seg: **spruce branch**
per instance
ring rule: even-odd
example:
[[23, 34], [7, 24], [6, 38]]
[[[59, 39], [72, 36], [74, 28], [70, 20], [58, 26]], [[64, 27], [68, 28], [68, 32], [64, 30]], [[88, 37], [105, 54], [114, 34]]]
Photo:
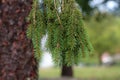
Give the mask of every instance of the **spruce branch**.
[[62, 29], [63, 26], [59, 15], [56, 4], [56, 0], [54, 0], [54, 5], [56, 12], [57, 17], [60, 25]]

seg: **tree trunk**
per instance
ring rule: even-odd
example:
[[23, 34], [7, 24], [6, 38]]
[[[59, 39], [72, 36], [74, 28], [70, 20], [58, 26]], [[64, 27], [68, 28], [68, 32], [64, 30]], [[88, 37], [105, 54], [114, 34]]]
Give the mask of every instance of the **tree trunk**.
[[33, 46], [31, 40], [26, 37], [26, 31], [28, 24], [28, 23], [25, 18], [27, 17], [31, 9], [32, 5], [32, 0], [0, 0], [0, 80], [27, 80], [28, 77], [31, 80], [35, 80], [35, 78], [37, 75], [35, 71], [36, 71], [36, 60], [34, 58], [33, 50]]
[[63, 65], [62, 67], [62, 71], [61, 76], [64, 77], [73, 77], [73, 71], [72, 66]]

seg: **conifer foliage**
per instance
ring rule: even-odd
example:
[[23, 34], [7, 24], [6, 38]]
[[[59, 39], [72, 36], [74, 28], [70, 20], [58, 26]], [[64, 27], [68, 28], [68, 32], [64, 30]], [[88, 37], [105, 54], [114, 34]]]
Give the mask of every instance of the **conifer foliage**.
[[35, 55], [35, 57], [39, 62], [41, 50], [40, 45], [41, 45], [40, 42], [42, 37], [45, 33], [46, 26], [44, 26], [43, 16], [42, 12], [41, 12], [39, 7], [38, 0], [34, 0], [33, 3], [33, 7], [29, 15], [28, 20], [30, 20], [31, 24], [30, 24], [28, 29], [27, 32], [27, 36], [32, 39], [32, 40], [34, 47]]
[[[28, 30], [28, 36], [33, 39], [34, 46], [36, 53], [35, 55], [38, 57], [40, 55], [37, 53], [40, 47], [40, 42], [39, 42], [44, 34], [47, 34], [48, 36], [47, 43], [47, 47], [48, 49], [51, 53], [53, 58], [56, 63], [56, 64], [61, 65], [65, 64], [66, 65], [71, 66], [69, 65], [77, 64], [82, 56], [87, 55], [93, 50], [92, 46], [88, 38], [88, 37], [87, 33], [83, 24], [82, 17], [80, 10], [77, 8], [75, 0], [44, 0], [43, 2], [44, 7], [43, 9], [45, 10], [40, 10], [37, 3], [37, 0], [34, 1], [33, 9], [31, 12], [30, 20], [33, 22], [30, 26]], [[37, 6], [37, 7], [35, 6], [36, 4]]]

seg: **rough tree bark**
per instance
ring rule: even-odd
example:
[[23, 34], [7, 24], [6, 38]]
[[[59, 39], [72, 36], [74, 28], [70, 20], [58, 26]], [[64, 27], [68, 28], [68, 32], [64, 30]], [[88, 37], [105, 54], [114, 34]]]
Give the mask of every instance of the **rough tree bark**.
[[26, 37], [26, 31], [28, 24], [28, 23], [25, 19], [28, 15], [31, 9], [32, 5], [32, 0], [0, 0], [0, 80], [27, 80], [28, 76], [30, 79], [30, 80], [34, 80], [36, 76], [36, 60], [34, 59], [32, 43], [31, 40]]

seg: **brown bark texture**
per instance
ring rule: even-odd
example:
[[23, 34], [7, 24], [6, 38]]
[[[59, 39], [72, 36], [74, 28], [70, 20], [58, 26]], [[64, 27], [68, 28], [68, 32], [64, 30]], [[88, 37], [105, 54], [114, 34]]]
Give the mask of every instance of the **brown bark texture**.
[[33, 51], [32, 43], [31, 40], [26, 37], [26, 30], [28, 25], [28, 21], [27, 23], [26, 18], [29, 14], [32, 7], [32, 0], [0, 0], [0, 80], [28, 80], [27, 77], [30, 80], [35, 80], [36, 74], [35, 69], [36, 71], [36, 62], [34, 58]]

